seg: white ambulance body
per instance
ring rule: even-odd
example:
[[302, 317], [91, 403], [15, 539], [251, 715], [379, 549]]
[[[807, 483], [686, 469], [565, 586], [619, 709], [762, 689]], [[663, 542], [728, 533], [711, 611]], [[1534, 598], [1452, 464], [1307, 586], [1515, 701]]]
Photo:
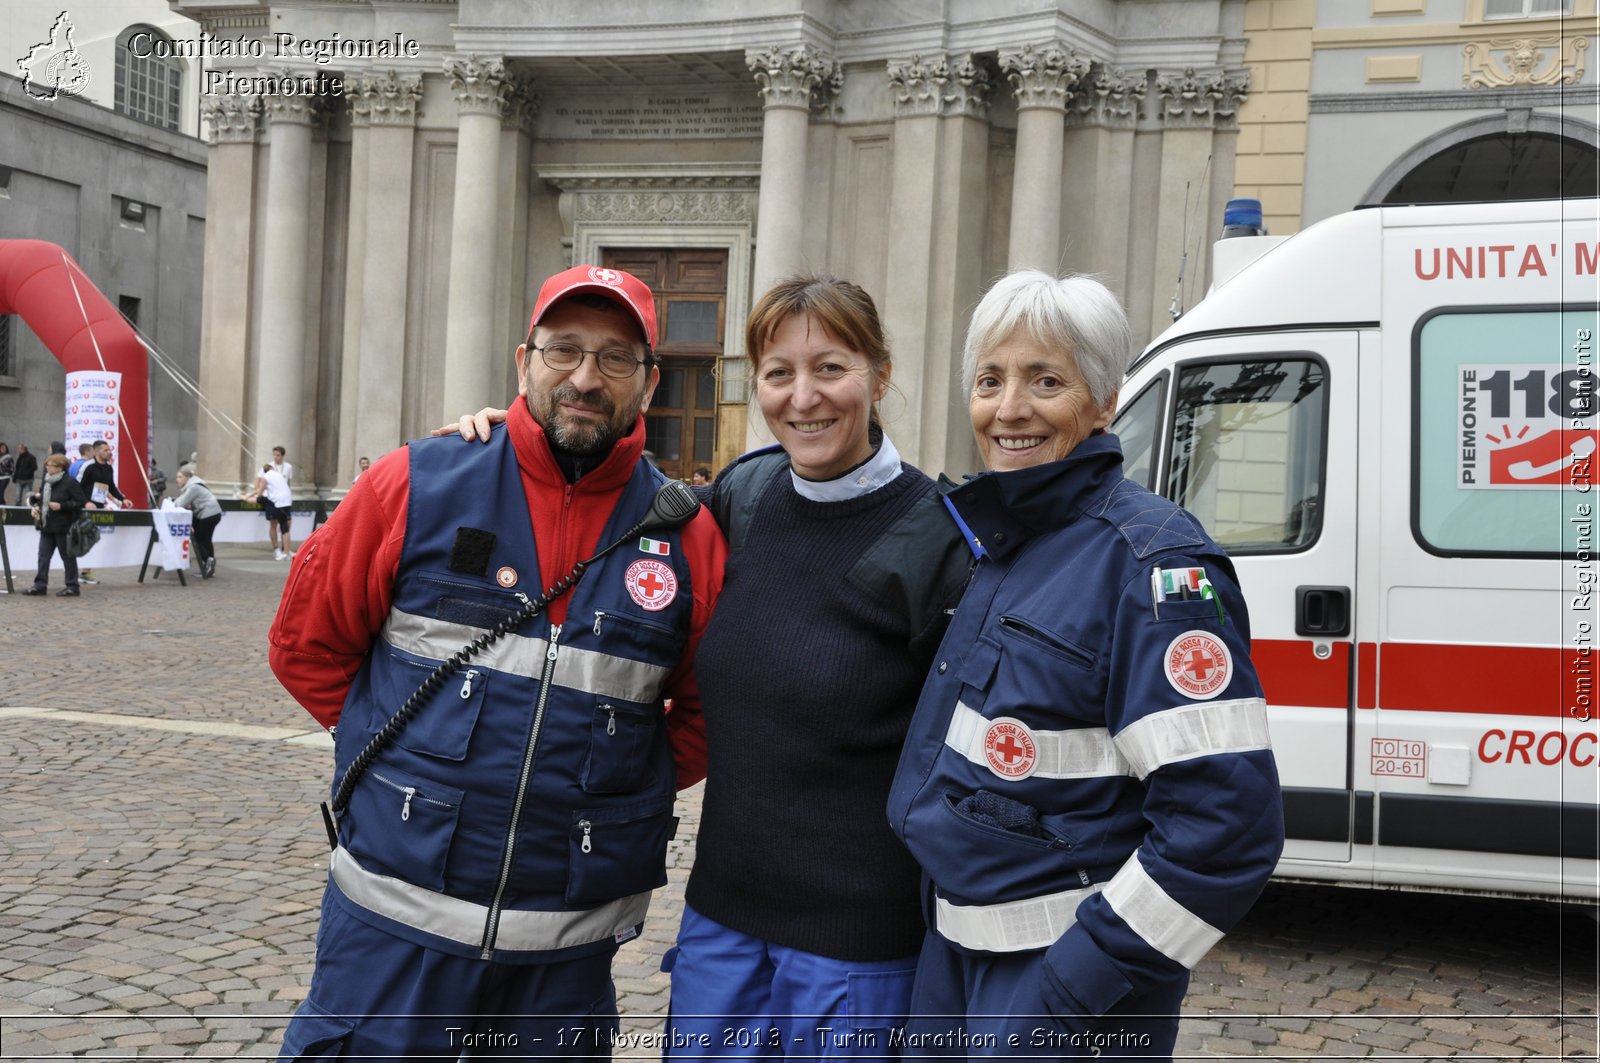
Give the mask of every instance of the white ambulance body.
[[1187, 506], [1230, 553], [1249, 604], [1254, 658], [1269, 700], [1272, 738], [1284, 787], [1288, 840], [1279, 878], [1600, 901], [1600, 766], [1595, 519], [1600, 506], [1595, 400], [1600, 201], [1566, 201], [1366, 209], [1329, 219], [1287, 239], [1257, 237], [1219, 242], [1218, 257], [1250, 260], [1148, 347], [1129, 373], [1113, 429], [1123, 440], [1129, 475]]

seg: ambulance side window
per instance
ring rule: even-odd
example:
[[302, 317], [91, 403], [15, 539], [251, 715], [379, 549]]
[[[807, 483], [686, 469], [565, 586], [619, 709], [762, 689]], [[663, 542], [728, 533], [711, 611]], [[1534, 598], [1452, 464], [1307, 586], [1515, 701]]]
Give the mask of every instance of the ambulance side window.
[[1156, 448], [1161, 415], [1164, 408], [1167, 374], [1163, 373], [1122, 409], [1108, 428], [1120, 441], [1124, 457], [1123, 470], [1125, 477], [1151, 490], [1155, 490], [1154, 476]]
[[1600, 316], [1594, 305], [1524, 307], [1445, 307], [1424, 314], [1413, 331], [1413, 459], [1412, 526], [1415, 539], [1426, 550], [1442, 556], [1586, 556], [1591, 552], [1600, 431], [1595, 424], [1596, 378], [1594, 343]]
[[1166, 494], [1196, 515], [1216, 541], [1233, 553], [1283, 553], [1308, 549], [1317, 539], [1322, 523], [1322, 488], [1327, 396], [1325, 367], [1318, 358], [1290, 355], [1192, 364], [1179, 369]]

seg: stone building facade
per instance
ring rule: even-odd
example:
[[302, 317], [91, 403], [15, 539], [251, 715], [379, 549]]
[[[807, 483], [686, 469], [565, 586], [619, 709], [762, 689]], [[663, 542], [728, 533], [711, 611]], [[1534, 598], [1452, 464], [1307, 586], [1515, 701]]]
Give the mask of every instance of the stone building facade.
[[[360, 456], [375, 457], [454, 413], [513, 395], [511, 360], [539, 281], [575, 261], [642, 269], [661, 295], [667, 377], [651, 414], [651, 449], [670, 472], [724, 464], [760, 437], [748, 411], [742, 328], [752, 300], [778, 277], [809, 269], [858, 280], [879, 302], [895, 354], [895, 383], [883, 415], [903, 455], [928, 470], [966, 471], [977, 464], [955, 375], [966, 315], [990, 280], [1015, 265], [1100, 272], [1126, 301], [1143, 339], [1164, 322], [1186, 249], [1190, 282], [1202, 279], [1205, 247], [1231, 188], [1239, 110], [1247, 98], [1243, 0], [1056, 2], [749, 0], [714, 4], [472, 0], [257, 5], [181, 0], [173, 5], [216, 40], [287, 33], [345, 51], [329, 60], [208, 58], [243, 88], [259, 77], [337, 75], [342, 92], [293, 95], [212, 94], [202, 102], [210, 137], [202, 378], [209, 397], [234, 420], [254, 424], [259, 448], [285, 444], [306, 481], [334, 491], [348, 483]], [[204, 454], [237, 453], [223, 421], [200, 426]], [[242, 467], [213, 469], [216, 480], [247, 474]]]
[[[861, 282], [879, 303], [895, 354], [895, 384], [882, 410], [902, 454], [927, 470], [960, 473], [977, 464], [955, 375], [967, 314], [990, 280], [1016, 265], [1100, 273], [1124, 301], [1141, 344], [1204, 294], [1210, 246], [1229, 196], [1258, 195], [1277, 234], [1363, 203], [1409, 193], [1454, 150], [1469, 170], [1484, 134], [1548, 133], [1576, 179], [1593, 172], [1595, 72], [1585, 61], [1595, 0], [904, 0], [732, 0], [714, 5], [633, 0], [332, 0], [314, 5], [175, 0], [214, 41], [261, 41], [257, 55], [206, 56], [226, 87], [202, 99], [210, 143], [202, 382], [223, 416], [200, 425], [202, 452], [240, 457], [213, 478], [247, 477], [252, 462], [226, 424], [253, 424], [257, 450], [286, 445], [308, 490], [340, 491], [363, 456], [375, 457], [458, 412], [512, 397], [511, 359], [539, 281], [575, 261], [635, 269], [659, 292], [665, 378], [648, 420], [651, 450], [670, 473], [724, 464], [764, 435], [749, 407], [742, 329], [752, 301], [772, 282], [793, 271], [827, 271]], [[296, 96], [261, 94], [295, 78]], [[1541, 58], [1516, 57], [1520, 40]], [[1466, 184], [1439, 194], [1469, 198]]]

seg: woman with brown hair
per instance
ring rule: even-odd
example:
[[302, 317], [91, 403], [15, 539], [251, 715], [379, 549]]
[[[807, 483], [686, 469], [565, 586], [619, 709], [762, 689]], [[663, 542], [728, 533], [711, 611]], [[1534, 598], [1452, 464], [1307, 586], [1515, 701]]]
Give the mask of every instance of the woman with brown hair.
[[[695, 659], [706, 729], [708, 765], [699, 836], [678, 941], [662, 962], [672, 975], [672, 1009], [665, 1046], [695, 1057], [883, 1056], [891, 1029], [905, 1020], [922, 928], [918, 868], [888, 828], [884, 808], [914, 705], [946, 620], [968, 574], [971, 559], [927, 476], [902, 461], [880, 425], [876, 404], [889, 387], [893, 363], [872, 298], [856, 284], [825, 276], [801, 276], [782, 281], [760, 298], [745, 332], [756, 403], [778, 443], [731, 463], [702, 494], [727, 535], [731, 550], [721, 595]], [[460, 423], [464, 436], [486, 435], [492, 410]]]

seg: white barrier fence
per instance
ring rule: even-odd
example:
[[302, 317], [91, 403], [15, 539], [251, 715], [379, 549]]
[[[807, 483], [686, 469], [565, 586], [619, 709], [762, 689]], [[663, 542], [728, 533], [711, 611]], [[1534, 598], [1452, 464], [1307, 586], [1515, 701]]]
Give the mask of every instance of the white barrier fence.
[[[185, 512], [145, 510], [100, 511], [96, 515], [101, 537], [94, 547], [78, 561], [80, 568], [136, 566], [144, 564], [148, 550], [150, 565], [166, 568], [161, 547], [151, 547], [154, 516], [161, 512]], [[0, 506], [0, 533], [5, 539], [4, 561], [13, 579], [30, 579], [36, 570], [39, 536], [26, 507]], [[224, 513], [213, 535], [214, 543], [269, 543], [268, 523], [259, 507], [239, 508], [240, 502], [223, 500]], [[291, 535], [294, 543], [302, 542], [324, 518], [329, 507], [313, 502], [317, 508], [291, 511]], [[52, 558], [51, 569], [60, 572], [64, 566], [58, 554]]]

